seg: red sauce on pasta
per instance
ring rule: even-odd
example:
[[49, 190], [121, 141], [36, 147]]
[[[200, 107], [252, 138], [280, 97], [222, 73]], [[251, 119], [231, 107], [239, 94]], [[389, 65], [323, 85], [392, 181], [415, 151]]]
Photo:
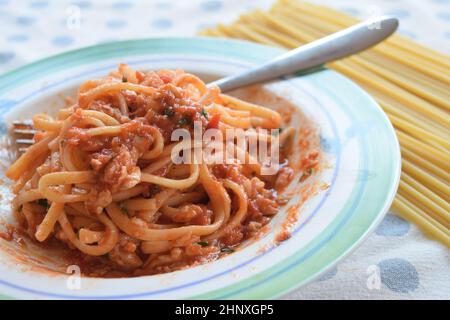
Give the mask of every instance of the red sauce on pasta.
[[[84, 275], [108, 277], [148, 275], [173, 271], [208, 262], [232, 253], [243, 241], [256, 237], [288, 201], [281, 195], [301, 170], [303, 180], [312, 174], [319, 162], [319, 153], [314, 149], [302, 155], [298, 163], [291, 163], [290, 155], [296, 129], [283, 127], [282, 117], [275, 111], [222, 94], [216, 88], [210, 89], [196, 76], [179, 71], [166, 70], [145, 72], [135, 71], [125, 65], [120, 65], [118, 70], [103, 79], [87, 81], [80, 86], [78, 97], [72, 101], [70, 106], [61, 110], [56, 118], [45, 115], [34, 116], [34, 126], [41, 131], [35, 137], [35, 144], [10, 167], [6, 175], [15, 182], [13, 208], [21, 223], [22, 228], [31, 239], [49, 248], [62, 247], [69, 252], [66, 263], [79, 265]], [[172, 140], [172, 133], [179, 128], [194, 134], [194, 123], [200, 124], [202, 136], [209, 128], [224, 132], [230, 128], [255, 129], [257, 139], [271, 143], [280, 138], [279, 171], [266, 175], [261, 173], [261, 163], [243, 163], [239, 161], [210, 164], [200, 163], [174, 164], [170, 156], [176, 144]], [[13, 239], [13, 233], [1, 232], [0, 237], [8, 240]], [[311, 149], [306, 139], [300, 139], [306, 148]], [[282, 240], [289, 237], [285, 234], [278, 238]], [[276, 130], [274, 134], [261, 129]], [[191, 149], [181, 149], [183, 154]], [[237, 157], [238, 149], [231, 156]], [[307, 136], [310, 132], [299, 132]]]

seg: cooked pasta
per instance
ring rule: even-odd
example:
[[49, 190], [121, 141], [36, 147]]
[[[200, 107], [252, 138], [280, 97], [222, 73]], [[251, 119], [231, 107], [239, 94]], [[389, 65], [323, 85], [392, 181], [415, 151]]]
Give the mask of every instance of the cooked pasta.
[[[15, 182], [13, 208], [30, 237], [39, 242], [58, 242], [79, 253], [83, 273], [94, 275], [117, 274], [140, 275], [167, 272], [214, 259], [230, 252], [244, 240], [253, 236], [276, 214], [283, 203], [278, 193], [288, 186], [297, 172], [290, 163], [287, 150], [296, 130], [292, 128], [281, 131], [282, 119], [278, 112], [222, 94], [217, 88], [208, 88], [197, 76], [179, 71], [164, 70], [146, 72], [136, 71], [125, 65], [120, 65], [118, 70], [101, 79], [87, 81], [81, 85], [75, 103], [60, 110], [56, 118], [41, 113], [33, 117], [34, 126], [39, 132], [34, 136], [35, 142], [7, 171], [7, 176]], [[173, 133], [179, 128], [191, 133], [196, 130], [195, 123], [202, 125], [202, 133], [211, 128], [224, 133], [233, 128], [246, 129], [257, 141], [280, 147], [276, 172], [269, 174], [263, 174], [264, 163], [255, 158], [234, 139], [217, 139], [218, 144], [236, 146], [231, 153], [225, 152], [229, 162], [210, 163], [199, 161], [194, 141], [173, 142]], [[317, 165], [318, 152], [307, 154], [301, 170], [308, 172]], [[176, 155], [193, 153], [193, 162], [176, 164], [173, 159], [174, 150]], [[239, 161], [239, 154], [247, 161]]]
[[[418, 44], [400, 35], [394, 35], [385, 41], [368, 50], [340, 61], [331, 62], [328, 66], [351, 78], [373, 95], [387, 114], [395, 128], [399, 139], [403, 158], [402, 164], [403, 170], [399, 192], [393, 203], [393, 208], [397, 213], [421, 227], [426, 232], [450, 247], [450, 222], [448, 212], [448, 203], [450, 196], [448, 171], [450, 158], [449, 153], [450, 96], [448, 88], [450, 81], [450, 60], [449, 56]], [[221, 25], [203, 30], [201, 34], [209, 36], [245, 39], [273, 46], [291, 48], [310, 42], [359, 22], [356, 18], [328, 7], [298, 0], [277, 0], [267, 13], [259, 10], [242, 15], [238, 20], [228, 25]]]

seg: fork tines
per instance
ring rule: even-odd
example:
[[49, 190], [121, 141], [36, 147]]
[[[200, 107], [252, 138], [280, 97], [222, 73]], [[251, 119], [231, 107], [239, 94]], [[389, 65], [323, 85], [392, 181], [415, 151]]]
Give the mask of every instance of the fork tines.
[[18, 127], [32, 127], [33, 125], [33, 123], [31, 119], [26, 119], [24, 120], [14, 120], [13, 122], [13, 126]]
[[32, 120], [27, 119], [25, 120], [17, 120], [13, 121], [13, 126], [12, 130], [14, 135], [15, 142], [18, 147], [19, 152], [22, 153], [26, 151], [27, 147], [34, 143], [34, 136], [38, 131], [33, 126]]

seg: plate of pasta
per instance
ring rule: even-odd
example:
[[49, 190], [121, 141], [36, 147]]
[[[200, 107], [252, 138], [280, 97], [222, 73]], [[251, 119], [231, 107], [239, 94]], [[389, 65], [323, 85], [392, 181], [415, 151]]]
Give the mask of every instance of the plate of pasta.
[[0, 298], [77, 299], [225, 299], [276, 298], [316, 278], [352, 251], [379, 223], [391, 204], [398, 185], [400, 170], [400, 154], [397, 139], [390, 123], [375, 101], [354, 83], [335, 72], [326, 69], [224, 93], [207, 83], [217, 78], [236, 73], [276, 56], [280, 50], [246, 42], [203, 38], [162, 38], [108, 43], [69, 52], [42, 60], [0, 76], [1, 177], [0, 218]]

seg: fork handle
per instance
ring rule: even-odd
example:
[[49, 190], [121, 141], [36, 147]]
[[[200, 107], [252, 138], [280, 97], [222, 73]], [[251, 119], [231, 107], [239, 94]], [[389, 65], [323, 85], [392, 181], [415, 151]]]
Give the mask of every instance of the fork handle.
[[371, 19], [365, 21], [343, 30], [307, 44], [290, 51], [260, 66], [251, 69], [237, 75], [223, 78], [208, 84], [209, 87], [213, 86], [217, 86], [224, 92], [249, 85], [266, 81], [315, 67], [319, 66], [325, 63], [340, 59], [364, 50], [380, 42], [391, 35], [397, 28], [399, 23], [396, 18], [387, 16], [382, 16]]

